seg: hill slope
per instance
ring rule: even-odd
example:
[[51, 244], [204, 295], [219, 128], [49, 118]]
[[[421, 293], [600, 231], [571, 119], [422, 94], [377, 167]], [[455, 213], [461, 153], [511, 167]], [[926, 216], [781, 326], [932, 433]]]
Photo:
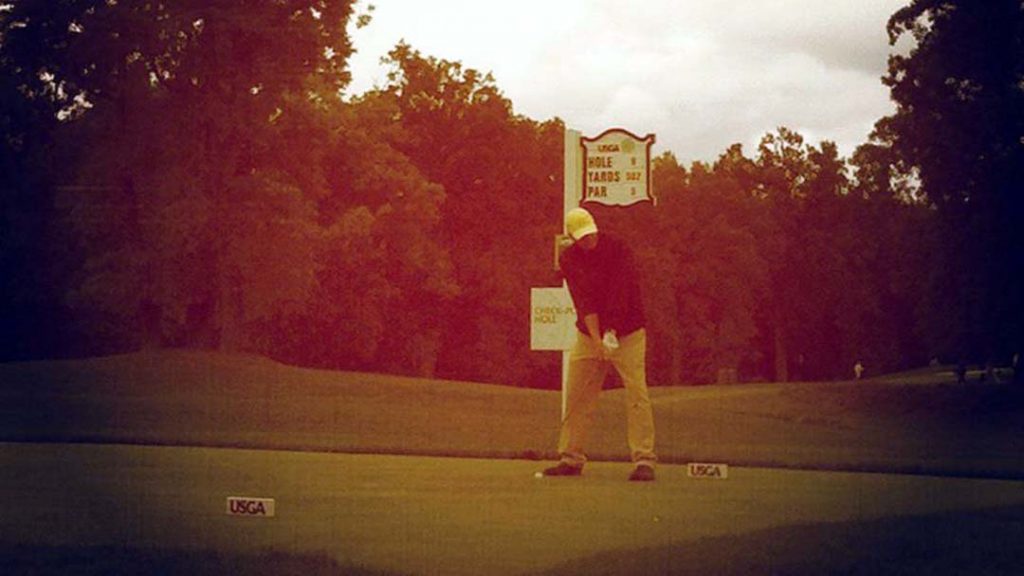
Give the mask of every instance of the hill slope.
[[[554, 458], [561, 399], [558, 393], [479, 384], [295, 368], [257, 357], [167, 350], [86, 360], [0, 364], [0, 440], [73, 441], [223, 446], [303, 450], [498, 457]], [[672, 462], [710, 460], [752, 465], [1024, 478], [1024, 395], [1004, 385], [963, 386], [917, 379], [860, 382], [773, 384], [652, 389], [660, 458]], [[590, 443], [592, 458], [617, 460], [627, 459], [622, 389], [602, 393]]]

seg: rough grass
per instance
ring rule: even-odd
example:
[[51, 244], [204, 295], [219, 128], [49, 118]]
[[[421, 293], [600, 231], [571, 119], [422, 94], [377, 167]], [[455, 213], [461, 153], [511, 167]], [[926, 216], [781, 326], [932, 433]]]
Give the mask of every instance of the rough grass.
[[[560, 407], [559, 393], [471, 383], [294, 368], [262, 358], [169, 350], [76, 361], [0, 364], [0, 440], [133, 443], [375, 453], [553, 459]], [[954, 385], [949, 374], [939, 372], [858, 382], [814, 383], [652, 388], [660, 458], [667, 462], [710, 460], [758, 466], [1024, 478], [1023, 394], [1007, 385]], [[627, 459], [622, 389], [603, 392], [589, 445], [590, 456], [603, 460]]]

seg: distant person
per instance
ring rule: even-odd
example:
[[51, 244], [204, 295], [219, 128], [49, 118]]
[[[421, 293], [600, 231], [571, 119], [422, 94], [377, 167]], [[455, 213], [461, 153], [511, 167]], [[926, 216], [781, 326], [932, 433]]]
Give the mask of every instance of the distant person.
[[961, 358], [957, 364], [955, 372], [957, 376], [957, 384], [966, 384], [966, 380], [967, 368], [966, 364]]
[[858, 360], [854, 366], [854, 374], [856, 380], [861, 380], [865, 369], [861, 361]]
[[993, 361], [991, 359], [987, 361], [986, 360], [984, 372], [982, 376], [982, 381], [987, 380], [997, 384], [1000, 382], [996, 373], [995, 370]]
[[580, 476], [585, 464], [584, 443], [609, 366], [614, 367], [620, 376], [626, 391], [628, 440], [633, 468], [629, 481], [653, 481], [656, 458], [654, 450], [655, 433], [652, 409], [647, 387], [645, 359], [646, 349], [645, 317], [638, 274], [631, 249], [617, 237], [599, 231], [591, 214], [583, 208], [575, 208], [566, 215], [567, 231], [574, 243], [561, 255], [560, 266], [577, 312], [577, 339], [569, 357], [566, 410], [562, 420], [558, 446], [560, 463], [543, 471], [545, 476]]
[[1020, 371], [1020, 354], [1015, 352], [1011, 360], [1012, 376], [1012, 382], [1017, 385], [1024, 383]]

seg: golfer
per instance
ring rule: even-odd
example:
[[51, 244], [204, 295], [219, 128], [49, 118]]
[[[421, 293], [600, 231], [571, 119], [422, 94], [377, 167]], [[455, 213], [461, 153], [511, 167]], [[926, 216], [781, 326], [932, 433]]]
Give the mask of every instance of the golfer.
[[653, 481], [656, 458], [654, 448], [655, 433], [652, 410], [647, 388], [645, 363], [646, 341], [645, 321], [638, 276], [632, 253], [624, 242], [613, 236], [599, 232], [592, 215], [583, 208], [575, 208], [566, 215], [567, 231], [574, 243], [560, 257], [560, 264], [577, 312], [577, 340], [570, 354], [567, 379], [567, 401], [559, 438], [560, 464], [543, 471], [546, 476], [579, 476], [585, 464], [584, 443], [608, 368], [612, 366], [618, 371], [626, 389], [628, 442], [634, 467], [629, 481]]

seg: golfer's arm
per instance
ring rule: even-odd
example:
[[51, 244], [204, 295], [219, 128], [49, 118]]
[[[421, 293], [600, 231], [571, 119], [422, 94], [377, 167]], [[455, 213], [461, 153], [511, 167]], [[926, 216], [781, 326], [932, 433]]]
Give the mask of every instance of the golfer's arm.
[[592, 308], [591, 291], [577, 267], [571, 266], [567, 260], [563, 265], [562, 271], [571, 296], [578, 313], [583, 315], [583, 320], [589, 334], [594, 343], [600, 348], [602, 338], [599, 318], [597, 312], [589, 312]]
[[592, 339], [597, 346], [601, 346], [602, 337], [601, 334], [599, 317], [597, 313], [592, 313], [584, 316], [584, 322]]

